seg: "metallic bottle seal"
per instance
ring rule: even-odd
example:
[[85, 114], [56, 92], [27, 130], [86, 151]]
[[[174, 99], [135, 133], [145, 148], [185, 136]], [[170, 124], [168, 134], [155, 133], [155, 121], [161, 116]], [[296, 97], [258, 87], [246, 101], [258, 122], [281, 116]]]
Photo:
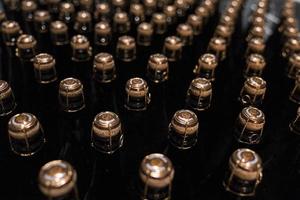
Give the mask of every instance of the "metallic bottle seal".
[[193, 79], [191, 83], [187, 92], [187, 96], [186, 100], [188, 105], [189, 106], [196, 110], [200, 111], [208, 109], [210, 107], [212, 96], [212, 86], [210, 81], [204, 78], [195, 78], [197, 79]]
[[121, 60], [125, 62], [129, 62], [135, 60], [136, 58], [136, 43], [134, 38], [130, 36], [125, 35], [118, 38], [118, 40], [116, 50], [117, 57]]
[[27, 113], [22, 113], [15, 115], [9, 120], [8, 124], [8, 128], [9, 140], [12, 151], [18, 155], [23, 156], [31, 156], [40, 150], [43, 146], [46, 141], [44, 135], [42, 127], [38, 120], [33, 114]]
[[111, 154], [121, 147], [123, 144], [123, 136], [120, 119], [119, 118], [116, 114], [112, 112], [106, 111], [107, 112], [102, 112], [96, 115], [93, 122], [91, 136], [92, 146], [97, 150], [104, 153]]
[[79, 79], [71, 78], [66, 78], [60, 82], [59, 89], [59, 99], [62, 109], [67, 112], [75, 112], [81, 110], [85, 107], [84, 96], [83, 90], [83, 86]]
[[151, 54], [148, 61], [147, 71], [147, 75], [149, 79], [156, 83], [158, 83], [166, 81], [168, 78], [169, 69], [168, 58], [165, 56], [161, 54]]
[[69, 43], [68, 27], [64, 22], [60, 21], [55, 21], [50, 24], [50, 28], [51, 38], [54, 45], [64, 45]]
[[231, 156], [229, 160], [229, 166], [228, 173], [224, 180], [223, 184], [226, 190], [236, 195], [241, 196], [255, 196], [255, 191], [257, 187], [261, 181], [262, 177], [262, 169], [263, 171], [262, 162], [260, 156], [255, 152], [249, 149], [237, 149]]
[[146, 110], [148, 105], [149, 104], [151, 99], [150, 97], [149, 88], [147, 82], [141, 78], [135, 77], [137, 78], [132, 78], [127, 81], [125, 89], [126, 91], [127, 96], [125, 104], [125, 108], [126, 108], [129, 110], [139, 111], [140, 110]]
[[250, 106], [244, 108], [239, 115], [235, 129], [235, 133], [238, 141], [239, 142], [247, 144], [256, 144], [260, 143], [262, 137], [264, 125], [265, 125], [265, 116], [263, 112], [257, 108]]
[[16, 105], [15, 98], [12, 90], [10, 86], [6, 81], [2, 80], [0, 80], [0, 116], [5, 116], [11, 113], [15, 109]]
[[266, 65], [266, 62], [263, 56], [259, 54], [251, 54], [247, 57], [246, 66], [244, 70], [244, 77], [247, 78], [253, 76], [261, 76], [264, 69]]
[[72, 166], [72, 165], [65, 161], [61, 160], [54, 160], [47, 163], [40, 169], [38, 179], [39, 188], [44, 195], [50, 198], [59, 198], [67, 195], [73, 191], [75, 193], [75, 200], [78, 200], [76, 184], [77, 178], [77, 174], [75, 170]]
[[187, 46], [192, 45], [193, 39], [193, 31], [192, 27], [188, 24], [179, 24], [176, 29], [177, 33], [177, 34], [181, 39], [182, 42], [184, 46]]
[[215, 80], [215, 70], [218, 64], [218, 62], [216, 56], [213, 54], [205, 53], [198, 59], [198, 63], [195, 67], [193, 71], [197, 76], [208, 79], [208, 80], [213, 81]]
[[36, 55], [33, 61], [33, 63], [35, 75], [36, 80], [40, 83], [49, 83], [53, 82], [57, 80], [55, 64], [56, 64], [56, 62], [52, 55], [45, 53], [41, 53], [37, 55]]
[[94, 77], [96, 81], [103, 82], [110, 82], [116, 78], [116, 74], [115, 63], [112, 55], [108, 53], [98, 53], [94, 58], [94, 63], [93, 67]]
[[89, 60], [92, 54], [91, 50], [90, 43], [86, 37], [82, 35], [76, 35], [72, 37], [71, 42], [71, 46], [73, 50], [72, 60], [76, 61], [77, 62], [81, 62]]
[[170, 36], [165, 38], [163, 50], [164, 55], [168, 57], [168, 60], [172, 62], [175, 61], [180, 60], [182, 56], [182, 52], [183, 44], [180, 38], [176, 36]]
[[143, 46], [150, 46], [152, 41], [153, 32], [154, 32], [153, 28], [151, 24], [146, 22], [144, 22], [140, 24], [137, 29], [137, 44]]
[[169, 158], [162, 154], [156, 153], [145, 156], [140, 166], [139, 173], [140, 179], [142, 183], [142, 190], [141, 199], [155, 199], [155, 197], [161, 197], [158, 199], [169, 199], [171, 195], [172, 181], [174, 177], [174, 170], [173, 165]]
[[15, 21], [7, 20], [1, 23], [1, 29], [3, 41], [7, 46], [14, 46], [16, 43], [17, 39], [22, 33], [22, 31], [19, 24]]
[[169, 140], [172, 145], [180, 149], [188, 149], [192, 147], [196, 144], [198, 135], [198, 130], [199, 124], [197, 116], [195, 113], [189, 110], [178, 110], [174, 115], [169, 126]]

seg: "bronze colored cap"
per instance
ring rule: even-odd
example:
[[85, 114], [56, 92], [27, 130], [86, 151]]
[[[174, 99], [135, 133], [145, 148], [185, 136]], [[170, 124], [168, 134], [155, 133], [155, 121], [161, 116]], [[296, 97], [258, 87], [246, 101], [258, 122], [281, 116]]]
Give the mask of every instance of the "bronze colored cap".
[[45, 10], [38, 10], [34, 12], [34, 20], [38, 22], [50, 21], [51, 20], [51, 16], [49, 12]]
[[65, 13], [74, 13], [75, 11], [74, 5], [72, 3], [68, 2], [62, 2], [60, 5], [60, 12]]
[[257, 37], [253, 37], [253, 39], [252, 37], [248, 43], [248, 47], [258, 52], [263, 52], [265, 48], [265, 44], [263, 38]]
[[125, 4], [126, 3], [125, 0], [112, 0], [112, 5], [113, 5], [117, 7], [123, 7]]
[[99, 70], [102, 70], [113, 69], [115, 66], [114, 60], [112, 55], [108, 53], [100, 53], [96, 55], [94, 59], [94, 67]]
[[179, 9], [186, 9], [188, 6], [187, 2], [185, 1], [187, 0], [175, 0], [174, 3], [175, 6]]
[[60, 21], [53, 21], [55, 22], [51, 22], [50, 26], [50, 30], [52, 33], [56, 33], [58, 34], [63, 33], [67, 33], [68, 29], [67, 25], [64, 22]]
[[165, 47], [171, 50], [178, 50], [182, 48], [183, 44], [180, 38], [176, 36], [168, 36], [170, 37], [166, 37], [164, 43]]
[[284, 46], [293, 50], [294, 51], [299, 51], [300, 49], [300, 42], [298, 38], [297, 39], [295, 38], [290, 38], [285, 44]]
[[164, 70], [168, 69], [169, 65], [168, 64], [168, 58], [165, 56], [161, 54], [152, 54], [149, 59], [148, 62], [149, 67], [150, 67], [155, 70]]
[[51, 198], [54, 198], [63, 196], [67, 194], [73, 189], [76, 187], [77, 175], [77, 174], [73, 167], [68, 162], [61, 160], [54, 160], [45, 164], [40, 170], [38, 178], [39, 186], [40, 189], [43, 194]]
[[202, 18], [197, 15], [193, 14], [192, 14], [188, 16], [187, 23], [193, 26], [197, 26], [202, 25]]
[[27, 113], [22, 113], [14, 115], [9, 121], [8, 124], [8, 132], [10, 137], [15, 139], [20, 140], [29, 138], [33, 137], [37, 134], [38, 134], [41, 127], [41, 126], [38, 120], [33, 114]]
[[265, 33], [264, 30], [264, 28], [260, 26], [254, 26], [250, 31], [251, 36], [254, 37], [259, 37], [263, 38]]
[[158, 24], [162, 24], [166, 23], [167, 19], [166, 15], [163, 13], [154, 13], [152, 16], [151, 22], [152, 21], [154, 23]]
[[125, 35], [126, 36], [122, 36], [118, 38], [118, 42], [117, 46], [122, 49], [132, 49], [136, 47], [135, 39], [133, 37]]
[[114, 16], [114, 22], [117, 23], [127, 23], [129, 20], [128, 16], [126, 12], [116, 12]]
[[178, 28], [176, 29], [178, 34], [181, 36], [186, 37], [184, 36], [189, 36], [193, 35], [193, 31], [192, 27], [188, 24], [180, 24], [176, 27]]
[[76, 16], [76, 21], [79, 22], [83, 23], [87, 23], [91, 22], [92, 18], [90, 13], [86, 11], [79, 11]]
[[112, 112], [106, 111], [107, 112], [102, 112], [96, 115], [96, 116], [94, 119], [92, 128], [94, 133], [98, 136], [104, 138], [106, 138], [114, 136], [120, 133], [121, 129], [121, 123], [119, 118], [118, 115]]
[[252, 130], [256, 131], [258, 130], [262, 130], [264, 126], [265, 122], [265, 116], [263, 112], [257, 108], [250, 106], [245, 108], [244, 108], [240, 114], [239, 115], [239, 120], [241, 124], [246, 125], [246, 128]]
[[33, 64], [36, 69], [41, 70], [46, 70], [54, 68], [55, 66], [56, 61], [55, 60], [52, 55], [45, 53], [41, 53], [37, 55], [34, 58]]
[[210, 81], [204, 78], [195, 78], [197, 79], [193, 79], [190, 85], [189, 90], [194, 96], [201, 97], [206, 97], [211, 96], [212, 92], [212, 86]]
[[98, 34], [102, 35], [106, 35], [111, 34], [111, 28], [109, 24], [109, 23], [102, 21], [103, 22], [98, 22], [95, 26], [95, 32]]
[[299, 69], [300, 69], [300, 54], [298, 53], [293, 53], [289, 58], [289, 63]]
[[232, 28], [230, 26], [226, 26], [224, 25], [220, 24], [216, 27], [215, 34], [220, 37], [227, 38], [231, 37], [233, 29], [232, 31]]
[[136, 78], [132, 78], [127, 81], [125, 91], [126, 89], [127, 94], [130, 96], [138, 97], [142, 97], [147, 96], [149, 88], [147, 82], [141, 78], [135, 77]]
[[243, 180], [247, 180], [251, 181], [256, 180], [260, 181], [262, 177], [262, 172], [263, 168], [262, 167], [262, 163], [261, 159], [259, 155], [253, 151], [249, 149], [237, 149], [231, 156], [231, 157], [229, 161], [229, 167], [234, 175], [242, 179]]
[[252, 22], [253, 26], [262, 27], [265, 25], [265, 20], [264, 16], [262, 17], [255, 17]]
[[8, 83], [6, 81], [2, 80], [0, 80], [0, 101], [7, 98], [8, 97], [12, 94], [12, 90]]
[[298, 29], [296, 27], [290, 26], [288, 27], [286, 27], [283, 33], [287, 38], [297, 38], [298, 36]]
[[139, 33], [143, 35], [146, 35], [151, 36], [153, 33], [153, 28], [151, 24], [146, 22], [144, 22], [139, 25], [137, 30], [138, 32]]
[[94, 1], [95, 0], [79, 0], [80, 5], [89, 7], [93, 5]]
[[174, 115], [171, 121], [171, 125], [177, 133], [186, 135], [184, 134], [192, 135], [197, 133], [198, 131], [199, 124], [197, 116], [195, 113], [189, 110], [178, 110]]
[[1, 27], [1, 31], [4, 33], [9, 34], [13, 34], [21, 31], [20, 24], [19, 26], [18, 22], [9, 20], [2, 22]]
[[146, 8], [147, 7], [155, 7], [157, 3], [157, 0], [144, 0], [143, 2]]
[[195, 10], [195, 14], [200, 17], [203, 18], [207, 18], [209, 16], [209, 12], [207, 8], [203, 6], [198, 6]]
[[21, 4], [21, 10], [27, 12], [31, 12], [37, 9], [37, 5], [35, 1], [33, 0], [23, 0]]
[[224, 38], [220, 37], [215, 37], [211, 38], [211, 39], [209, 43], [209, 47], [217, 51], [225, 51], [226, 49], [226, 40]]
[[37, 42], [35, 38], [33, 37], [35, 36], [24, 34], [22, 34], [22, 35], [18, 37], [17, 41], [16, 45], [17, 43], [17, 47], [22, 49], [33, 48], [36, 46]]
[[59, 89], [59, 93], [62, 95], [67, 96], [65, 97], [79, 96], [83, 94], [83, 86], [79, 79], [71, 78], [66, 78], [60, 82]]
[[244, 84], [244, 88], [247, 93], [254, 95], [264, 95], [266, 91], [266, 81], [260, 77], [254, 76], [247, 78], [247, 79]]
[[163, 10], [163, 13], [168, 17], [172, 17], [176, 16], [176, 6], [174, 5], [166, 5]]
[[105, 2], [101, 2], [101, 3], [96, 4], [96, 9], [95, 9], [96, 11], [95, 12], [100, 14], [104, 14], [104, 15], [109, 13], [110, 11], [110, 6], [109, 4]]
[[72, 37], [71, 44], [72, 48], [79, 49], [88, 49], [90, 45], [90, 44], [88, 40], [85, 36], [81, 35], [76, 35]]
[[141, 180], [148, 186], [156, 188], [162, 188], [166, 187], [170, 185], [174, 177], [174, 169], [172, 163], [169, 158], [162, 154], [156, 153], [154, 153], [146, 156], [141, 163], [139, 173]]
[[214, 54], [206, 53], [202, 55], [198, 60], [198, 65], [202, 68], [212, 70], [216, 68], [218, 63], [216, 56]]
[[227, 15], [222, 15], [220, 19], [220, 24], [225, 25], [223, 26], [228, 26], [233, 28], [235, 23], [233, 18], [231, 16]]
[[259, 54], [250, 54], [247, 59], [247, 66], [252, 69], [256, 70], [260, 70], [264, 69], [266, 64], [265, 60], [263, 56]]
[[144, 15], [144, 8], [142, 4], [138, 3], [132, 3], [130, 6], [130, 13], [134, 15], [139, 16]]

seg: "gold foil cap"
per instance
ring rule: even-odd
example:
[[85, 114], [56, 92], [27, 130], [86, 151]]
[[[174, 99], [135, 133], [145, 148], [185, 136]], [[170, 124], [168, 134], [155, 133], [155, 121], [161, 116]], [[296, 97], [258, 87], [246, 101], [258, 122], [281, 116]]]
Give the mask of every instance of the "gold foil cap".
[[262, 172], [263, 168], [262, 167], [262, 163], [261, 159], [258, 154], [253, 151], [249, 149], [238, 149], [232, 154], [230, 159], [229, 162], [229, 167], [234, 175], [244, 180], [250, 180], [248, 181], [256, 180], [260, 181], [262, 177]]
[[37, 10], [36, 12], [35, 10], [34, 16], [34, 20], [38, 22], [50, 21], [51, 20], [51, 16], [49, 12], [45, 10]]
[[33, 48], [36, 46], [37, 42], [35, 38], [33, 37], [35, 36], [24, 34], [22, 34], [22, 35], [18, 37], [17, 41], [16, 45], [17, 43], [17, 47], [22, 49]]
[[54, 160], [45, 164], [40, 170], [38, 178], [39, 186], [40, 189], [43, 194], [51, 198], [54, 198], [64, 196], [67, 194], [76, 187], [77, 175], [76, 171], [74, 169], [68, 162], [61, 160]]
[[170, 37], [166, 37], [164, 44], [166, 48], [173, 50], [177, 50], [182, 48], [183, 44], [180, 38], [176, 36], [168, 36]]
[[76, 21], [79, 22], [83, 23], [87, 23], [91, 22], [92, 18], [91, 14], [89, 12], [85, 11], [79, 11], [76, 16]]
[[125, 35], [126, 36], [122, 36], [118, 38], [118, 47], [122, 48], [123, 49], [131, 49], [135, 48], [136, 45], [135, 40], [133, 37]]
[[97, 69], [102, 70], [113, 69], [115, 66], [114, 60], [112, 55], [108, 53], [100, 53], [96, 55], [94, 59], [94, 67]]
[[39, 54], [34, 57], [33, 64], [36, 69], [41, 70], [46, 70], [54, 68], [56, 62], [52, 55], [45, 53], [41, 53]]
[[121, 123], [119, 118], [116, 114], [112, 112], [106, 111], [107, 112], [102, 112], [96, 115], [95, 119], [94, 119], [92, 128], [94, 133], [103, 138], [108, 138], [116, 135], [120, 133], [121, 129]]
[[37, 118], [32, 114], [28, 113], [22, 113], [14, 115], [9, 121], [8, 124], [8, 132], [10, 137], [16, 139], [20, 140], [29, 138], [33, 137], [37, 134], [38, 134], [41, 127], [39, 122]]
[[254, 77], [247, 78], [247, 79], [244, 84], [244, 88], [247, 93], [254, 95], [264, 95], [266, 91], [266, 81], [261, 78], [262, 77], [252, 76]]
[[181, 134], [185, 134], [192, 135], [197, 133], [199, 125], [197, 115], [193, 112], [189, 110], [178, 110], [174, 115], [171, 121], [171, 125], [177, 133]]
[[13, 34], [21, 31], [20, 24], [19, 26], [18, 22], [10, 20], [8, 20], [3, 22], [2, 21], [1, 27], [1, 31], [2, 33], [11, 34], [11, 33]]
[[76, 35], [72, 37], [71, 44], [72, 48], [79, 49], [85, 49], [89, 48], [90, 44], [88, 40], [85, 36], [81, 35]]
[[0, 80], [0, 100], [4, 99], [8, 97], [12, 94], [12, 90], [8, 83], [6, 81], [2, 80]]
[[111, 28], [109, 24], [109, 23], [102, 21], [100, 22], [98, 22], [95, 26], [95, 31], [97, 34], [106, 35], [111, 33]]
[[257, 108], [250, 106], [245, 108], [244, 108], [240, 114], [239, 115], [239, 120], [241, 124], [245, 125], [247, 129], [254, 130], [262, 130], [264, 126], [265, 122], [265, 116], [263, 112]]
[[148, 186], [150, 186], [156, 188], [162, 188], [170, 185], [174, 177], [174, 169], [172, 163], [169, 159], [169, 158], [162, 154], [156, 153], [154, 153], [146, 156], [141, 163], [139, 172], [141, 180]]
[[33, 0], [23, 0], [21, 3], [21, 9], [22, 11], [31, 12], [37, 9], [37, 5], [35, 1]]
[[206, 69], [212, 70], [216, 68], [218, 64], [218, 62], [216, 56], [214, 54], [206, 53], [204, 54], [198, 59], [198, 63], [199, 67]]
[[83, 94], [83, 86], [79, 79], [71, 78], [66, 78], [60, 82], [59, 89], [59, 93], [65, 96], [69, 97], [74, 96], [78, 96]]
[[129, 20], [128, 16], [126, 12], [116, 12], [114, 16], [114, 22], [117, 23], [127, 23]]
[[247, 59], [247, 67], [248, 67], [255, 70], [261, 70], [265, 68], [266, 64], [265, 60], [263, 56], [259, 54], [250, 54]]
[[212, 95], [212, 86], [210, 81], [204, 78], [195, 78], [197, 79], [193, 79], [190, 85], [189, 89], [191, 93], [195, 96], [200, 97], [207, 97]]
[[50, 26], [50, 30], [52, 33], [56, 33], [58, 34], [63, 33], [67, 33], [68, 29], [67, 25], [64, 22], [60, 21], [53, 21], [55, 22], [51, 22]]
[[178, 34], [181, 36], [189, 36], [193, 35], [193, 31], [192, 27], [188, 24], [180, 24], [176, 27], [178, 28], [176, 29]]
[[75, 11], [74, 5], [72, 3], [68, 2], [62, 2], [60, 5], [60, 12], [65, 13], [74, 13]]
[[144, 22], [139, 25], [137, 30], [139, 31], [137, 32], [143, 35], [146, 35], [151, 36], [153, 33], [153, 28], [151, 24], [146, 22]]
[[225, 51], [226, 49], [226, 42], [224, 38], [220, 37], [215, 37], [211, 38], [211, 39], [209, 43], [209, 47], [217, 51]]
[[141, 78], [136, 77], [128, 80], [126, 84], [126, 91], [129, 96], [140, 97], [146, 97], [148, 93], [148, 89], [149, 90], [147, 82]]
[[152, 69], [157, 70], [164, 70], [168, 69], [169, 65], [168, 64], [168, 58], [165, 56], [161, 54], [152, 54], [149, 59], [148, 64]]

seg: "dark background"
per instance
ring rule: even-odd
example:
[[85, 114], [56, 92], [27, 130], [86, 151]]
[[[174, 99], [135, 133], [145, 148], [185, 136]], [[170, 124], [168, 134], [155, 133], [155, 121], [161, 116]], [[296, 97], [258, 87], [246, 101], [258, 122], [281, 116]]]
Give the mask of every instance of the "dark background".
[[[124, 109], [124, 85], [129, 78], [137, 76], [145, 78], [145, 72], [149, 55], [153, 53], [161, 52], [163, 37], [156, 36], [151, 48], [138, 48], [138, 59], [130, 63], [124, 63], [116, 60], [118, 79], [111, 84], [98, 84], [91, 79], [92, 61], [85, 63], [73, 63], [70, 59], [70, 47], [56, 48], [51, 46], [49, 36], [36, 36], [40, 52], [52, 53], [57, 61], [58, 81], [48, 85], [40, 85], [34, 81], [32, 65], [28, 63], [22, 63], [13, 54], [13, 50], [9, 50], [2, 44], [0, 50], [0, 78], [9, 82], [16, 96], [17, 108], [13, 113], [28, 112], [35, 114], [43, 126], [47, 142], [42, 151], [31, 158], [20, 158], [11, 152], [8, 140], [7, 123], [11, 116], [0, 118], [0, 199], [43, 199], [36, 182], [39, 169], [44, 163], [54, 159], [63, 159], [69, 161], [78, 172], [78, 188], [82, 199], [137, 199], [137, 179], [139, 164], [145, 155], [156, 152], [165, 153], [172, 161], [175, 167], [175, 178], [173, 182], [172, 199], [179, 200], [210, 199], [234, 199], [223, 190], [222, 182], [229, 157], [233, 151], [239, 147], [233, 137], [234, 122], [242, 108], [237, 99], [244, 81], [242, 71], [244, 67], [245, 35], [248, 28], [248, 17], [254, 1], [248, 0], [240, 18], [229, 49], [227, 59], [218, 65], [211, 109], [205, 112], [197, 113], [200, 125], [198, 143], [191, 151], [179, 151], [169, 146], [167, 139], [168, 125], [175, 111], [185, 108], [185, 97], [189, 84], [194, 77], [192, 71], [199, 56], [205, 52], [209, 38], [211, 37], [217, 21], [217, 16], [213, 17], [205, 27], [203, 34], [195, 38], [193, 46], [184, 49], [183, 59], [175, 63], [170, 63], [170, 74], [168, 83], [158, 85], [149, 83], [152, 99], [149, 109], [144, 112], [129, 112]], [[276, 30], [280, 14], [281, 1], [271, 1], [266, 28], [267, 32], [266, 40], [267, 44], [265, 55], [268, 64], [263, 74], [268, 86], [266, 97], [262, 109], [267, 117], [262, 144], [253, 148], [262, 158], [264, 165], [263, 180], [254, 199], [269, 199], [275, 200], [300, 198], [300, 137], [289, 132], [288, 124], [296, 115], [297, 106], [289, 101], [288, 97], [294, 83], [285, 76], [286, 63], [281, 57], [281, 39]], [[123, 148], [110, 157], [94, 152], [90, 147], [90, 129], [94, 117], [97, 113], [107, 110], [117, 113], [121, 118], [125, 136]], [[71, 76], [79, 78], [85, 87], [86, 109], [76, 114], [63, 113], [59, 108], [57, 97], [59, 80]], [[11, 14], [8, 18], [21, 20], [21, 15]], [[22, 25], [23, 29], [35, 35], [29, 26]], [[114, 54], [114, 42], [111, 47], [104, 50]], [[172, 27], [166, 35], [175, 34]], [[221, 1], [220, 10], [223, 10], [225, 1]], [[94, 54], [101, 51], [94, 48]]]

